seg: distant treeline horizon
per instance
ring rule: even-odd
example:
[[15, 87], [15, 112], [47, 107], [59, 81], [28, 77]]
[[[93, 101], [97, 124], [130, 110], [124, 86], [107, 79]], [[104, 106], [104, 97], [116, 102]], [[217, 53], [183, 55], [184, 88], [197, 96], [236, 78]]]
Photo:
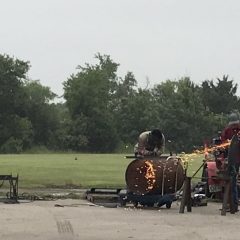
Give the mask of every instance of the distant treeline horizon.
[[126, 146], [133, 146], [141, 132], [155, 128], [159, 128], [166, 136], [168, 149], [177, 152], [190, 152], [212, 139], [224, 128], [228, 121], [228, 116], [231, 112], [240, 110], [240, 101], [237, 92], [238, 85], [225, 74], [216, 79], [216, 83], [212, 80], [205, 80], [198, 84], [194, 83], [189, 77], [183, 77], [178, 80], [167, 80], [158, 82], [152, 87], [140, 88], [133, 72], [129, 72], [123, 77], [117, 75], [119, 64], [114, 62], [109, 55], [102, 55], [96, 53], [97, 65], [86, 64], [77, 68], [77, 73], [71, 75], [63, 82], [64, 102], [57, 103], [53, 101], [58, 97], [49, 87], [41, 85], [40, 81], [29, 80], [27, 76], [30, 68], [30, 63], [4, 54], [0, 56], [0, 153], [20, 153], [38, 149], [65, 152], [71, 151], [100, 153], [130, 151]]

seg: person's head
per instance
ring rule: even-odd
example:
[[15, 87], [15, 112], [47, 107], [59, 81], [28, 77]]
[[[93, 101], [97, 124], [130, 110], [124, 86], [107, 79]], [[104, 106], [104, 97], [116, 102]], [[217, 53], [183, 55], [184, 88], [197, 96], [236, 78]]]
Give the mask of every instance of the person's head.
[[240, 124], [240, 118], [239, 113], [235, 112], [233, 112], [229, 114], [228, 119], [229, 123], [228, 121], [228, 125], [239, 124]]
[[162, 134], [162, 132], [158, 129], [153, 129], [151, 132], [151, 137], [153, 142], [156, 143], [161, 142], [163, 137]]

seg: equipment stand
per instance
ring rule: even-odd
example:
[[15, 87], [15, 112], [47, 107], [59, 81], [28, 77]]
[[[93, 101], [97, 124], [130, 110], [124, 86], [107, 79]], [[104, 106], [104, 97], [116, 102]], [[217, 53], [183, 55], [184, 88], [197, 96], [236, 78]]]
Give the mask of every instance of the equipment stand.
[[13, 202], [16, 203], [18, 202], [18, 180], [19, 176], [18, 175], [15, 177], [11, 175], [0, 175], [0, 179], [2, 182], [1, 186], [3, 185], [4, 181], [9, 181], [9, 191], [7, 195], [8, 199]]
[[179, 212], [180, 213], [184, 213], [185, 206], [187, 206], [187, 212], [191, 212], [192, 210], [191, 192], [191, 177], [189, 177], [185, 176], [184, 184], [183, 189], [183, 195], [181, 201]]
[[[230, 213], [234, 213], [233, 203], [232, 199], [231, 188], [232, 187], [231, 180], [230, 178], [224, 180], [224, 193], [222, 206], [221, 213], [222, 216], [226, 216], [227, 208], [228, 210], [230, 207]], [[229, 204], [229, 208], [228, 207], [228, 202]]]

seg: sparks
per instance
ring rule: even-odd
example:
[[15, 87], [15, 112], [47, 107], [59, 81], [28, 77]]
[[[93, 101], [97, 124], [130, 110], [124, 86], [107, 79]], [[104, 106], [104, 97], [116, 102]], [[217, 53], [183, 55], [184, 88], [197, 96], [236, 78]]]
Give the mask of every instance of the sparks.
[[154, 184], [156, 181], [155, 170], [154, 172], [153, 164], [149, 161], [147, 161], [145, 162], [147, 170], [146, 171], [145, 177], [147, 180], [148, 185], [147, 189], [153, 189]]

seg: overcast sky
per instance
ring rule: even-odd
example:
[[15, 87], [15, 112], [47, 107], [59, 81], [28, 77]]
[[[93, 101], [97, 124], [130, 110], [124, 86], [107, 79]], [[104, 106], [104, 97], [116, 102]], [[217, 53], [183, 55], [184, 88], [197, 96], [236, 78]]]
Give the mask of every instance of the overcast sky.
[[133, 72], [140, 86], [145, 86], [148, 77], [152, 85], [168, 79], [178, 79], [184, 76], [190, 76], [194, 82], [199, 83], [207, 79], [215, 79], [226, 73], [237, 84], [240, 80], [240, 0], [234, 0], [118, 0], [9, 0], [0, 0], [0, 54], [5, 53], [20, 59], [30, 61], [32, 67], [29, 73], [29, 77], [35, 80], [39, 79], [43, 85], [50, 87], [52, 91], [60, 95], [63, 93], [62, 82], [66, 80], [72, 73], [76, 73], [76, 67], [85, 63], [95, 63], [94, 56], [97, 52], [110, 55], [114, 61], [120, 63], [119, 76], [124, 76], [128, 70]]

